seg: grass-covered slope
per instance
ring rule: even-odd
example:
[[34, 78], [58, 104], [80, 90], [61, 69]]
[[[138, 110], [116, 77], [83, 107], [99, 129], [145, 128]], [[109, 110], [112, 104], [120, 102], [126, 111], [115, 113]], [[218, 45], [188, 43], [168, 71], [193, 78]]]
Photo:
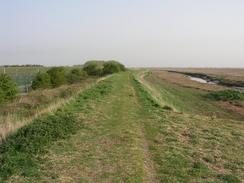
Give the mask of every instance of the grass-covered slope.
[[171, 111], [164, 110], [154, 102], [150, 95], [140, 83], [136, 81], [134, 85], [137, 89], [137, 93], [140, 99], [140, 101], [145, 108], [144, 116], [150, 113], [152, 117], [150, 121], [144, 121], [146, 132], [146, 136], [148, 140], [150, 151], [154, 160], [158, 178], [160, 182], [186, 182], [210, 182], [214, 183], [223, 182], [238, 183], [244, 181], [244, 176], [243, 172], [244, 168], [244, 157], [242, 152], [244, 151], [244, 129], [243, 122], [227, 119], [216, 119], [203, 115], [192, 115], [176, 113]]
[[53, 114], [48, 114], [35, 120], [31, 123], [20, 129], [15, 133], [9, 136], [0, 146], [0, 182], [14, 175], [21, 176], [39, 176], [40, 167], [38, 166], [42, 160], [40, 157], [41, 154], [45, 154], [50, 146], [56, 141], [67, 138], [78, 130], [83, 127], [82, 122], [78, 119], [76, 114], [89, 100], [93, 100], [94, 98], [99, 99], [110, 91], [111, 85], [106, 81], [102, 81], [98, 85], [92, 88], [85, 91], [79, 95], [77, 99], [66, 106], [62, 108]]
[[227, 118], [234, 118], [239, 119], [242, 117], [238, 115], [231, 113], [231, 112], [220, 107], [211, 99], [213, 98], [206, 97], [207, 93], [206, 91], [199, 90], [191, 88], [188, 88], [171, 83], [161, 79], [156, 75], [148, 73], [143, 79], [142, 79], [145, 84], [154, 90], [153, 96], [154, 95], [158, 95], [157, 100], [162, 101], [167, 105], [175, 109], [176, 111], [190, 114], [195, 115], [205, 115], [214, 117]]
[[[144, 85], [133, 78], [133, 74], [129, 72], [123, 72], [115, 75], [92, 88], [82, 93], [74, 100], [60, 109], [57, 113], [40, 118], [11, 136], [0, 147], [1, 169], [0, 176], [2, 181], [11, 182], [102, 182], [110, 183], [121, 182], [139, 183], [144, 182], [181, 182], [238, 183], [244, 181], [244, 159], [243, 154], [244, 148], [244, 129], [243, 122], [229, 118], [210, 117], [201, 112], [194, 116], [195, 110], [181, 113], [164, 109], [146, 89]], [[192, 102], [185, 102], [186, 108], [190, 109]], [[170, 87], [163, 90], [171, 93]], [[152, 83], [152, 88], [157, 83]], [[210, 109], [215, 110], [215, 105]]]

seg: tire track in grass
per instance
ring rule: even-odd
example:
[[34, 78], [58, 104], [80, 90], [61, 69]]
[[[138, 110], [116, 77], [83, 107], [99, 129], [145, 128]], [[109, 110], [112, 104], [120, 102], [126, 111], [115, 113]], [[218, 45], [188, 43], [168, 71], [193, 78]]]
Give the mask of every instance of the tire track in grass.
[[[75, 100], [61, 109], [75, 115], [75, 120], [77, 127], [68, 138], [64, 137], [51, 142], [45, 149], [43, 145], [45, 153], [39, 154], [37, 151], [34, 158], [38, 171], [35, 176], [29, 173], [21, 174], [22, 166], [18, 165], [20, 171], [13, 174], [8, 181], [11, 182], [107, 182], [131, 182], [135, 183], [148, 182], [157, 182], [154, 166], [149, 150], [144, 127], [144, 123], [151, 119], [149, 114], [144, 112], [144, 106], [138, 101], [138, 97], [133, 84], [133, 77], [131, 73], [128, 72], [115, 75], [107, 80], [104, 84], [98, 86], [82, 94]], [[32, 167], [24, 167], [28, 170]], [[81, 127], [78, 127], [80, 122]], [[36, 133], [39, 133], [37, 129]]]
[[[144, 128], [145, 118], [138, 123], [142, 124], [140, 126], [140, 131], [142, 138], [143, 147], [144, 159], [144, 171], [146, 172], [146, 176], [144, 178], [144, 182], [155, 183], [159, 182], [156, 177], [156, 171], [154, 166], [155, 166], [153, 161], [152, 160], [152, 156], [150, 152], [149, 151], [149, 144], [146, 138], [146, 133]], [[131, 88], [134, 97], [135, 96], [136, 98], [136, 104], [138, 108], [142, 111], [144, 110], [138, 100], [137, 95], [137, 94], [134, 87], [132, 85]], [[141, 111], [139, 114], [139, 118], [141, 118]]]
[[123, 73], [114, 77], [112, 90], [108, 96], [102, 100], [89, 103], [85, 108], [89, 108], [86, 112], [80, 111], [80, 116], [85, 123], [86, 128], [80, 131], [71, 138], [67, 140], [59, 142], [51, 148], [47, 157], [47, 162], [43, 166], [43, 180], [50, 182], [123, 182], [157, 182], [153, 162], [151, 160], [147, 142], [145, 136], [144, 127], [145, 115], [140, 115], [144, 112], [142, 106], [138, 103], [136, 94], [132, 82], [132, 75], [129, 73]]

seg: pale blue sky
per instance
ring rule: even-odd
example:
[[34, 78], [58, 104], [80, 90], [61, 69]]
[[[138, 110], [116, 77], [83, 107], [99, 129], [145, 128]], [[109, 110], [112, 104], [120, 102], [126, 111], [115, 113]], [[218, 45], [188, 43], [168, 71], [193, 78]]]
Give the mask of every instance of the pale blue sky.
[[244, 0], [238, 0], [2, 0], [1, 0], [0, 1], [0, 64], [25, 64], [29, 63], [51, 65], [64, 65], [81, 64], [87, 60], [94, 59], [115, 59], [120, 61], [128, 66], [183, 67], [244, 67]]

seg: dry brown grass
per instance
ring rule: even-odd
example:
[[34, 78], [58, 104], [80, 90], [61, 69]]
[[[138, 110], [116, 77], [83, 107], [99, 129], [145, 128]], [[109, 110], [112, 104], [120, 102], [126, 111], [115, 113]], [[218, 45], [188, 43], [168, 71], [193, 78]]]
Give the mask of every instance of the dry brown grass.
[[4, 139], [10, 134], [14, 132], [18, 129], [29, 123], [34, 119], [45, 113], [50, 113], [55, 111], [59, 108], [67, 103], [74, 98], [72, 97], [71, 97], [67, 99], [61, 99], [57, 101], [56, 101], [47, 107], [42, 109], [37, 109], [32, 113], [35, 113], [31, 116], [24, 118], [19, 118], [13, 114], [10, 114], [7, 116], [0, 118], [2, 122], [1, 124], [0, 122], [0, 142]]
[[200, 83], [196, 81], [190, 80], [190, 78], [189, 77], [182, 74], [175, 73], [169, 72], [162, 70], [152, 70], [152, 73], [156, 75], [160, 78], [168, 82], [172, 83], [186, 87], [194, 88], [209, 91], [216, 91], [226, 89], [226, 87], [217, 85], [212, 85], [208, 84]]
[[10, 102], [0, 106], [0, 112], [2, 117], [10, 115], [10, 114], [21, 113], [21, 116], [25, 117], [32, 116], [32, 111], [35, 111], [35, 108], [39, 108], [46, 107], [47, 104], [50, 104], [55, 101], [59, 99], [68, 98], [73, 95], [79, 92], [82, 88], [86, 88], [89, 84], [93, 82], [92, 80], [88, 80], [78, 84], [68, 85], [64, 85], [60, 87], [52, 89], [38, 90], [30, 92], [28, 95], [22, 95], [18, 97], [19, 98], [12, 102]]
[[1, 111], [0, 120], [0, 143], [4, 139], [10, 134], [14, 132], [18, 129], [29, 123], [34, 119], [38, 117], [43, 114], [48, 113], [55, 112], [59, 108], [69, 102], [77, 96], [80, 92], [89, 87], [96, 81], [92, 79], [83, 82], [83, 83], [71, 85], [65, 85], [58, 88], [52, 89], [40, 90], [34, 91], [25, 96], [20, 96], [19, 99], [11, 103], [6, 104], [0, 107], [0, 113]]
[[235, 113], [242, 115], [244, 118], [244, 106], [243, 102], [237, 103], [233, 103], [225, 101], [221, 101], [217, 103], [222, 107], [227, 109]]

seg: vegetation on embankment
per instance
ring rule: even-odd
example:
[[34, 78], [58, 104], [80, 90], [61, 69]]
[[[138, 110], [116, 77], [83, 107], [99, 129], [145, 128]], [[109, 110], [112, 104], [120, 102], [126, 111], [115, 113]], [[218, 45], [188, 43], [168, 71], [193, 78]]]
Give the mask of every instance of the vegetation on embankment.
[[45, 72], [41, 72], [37, 73], [37, 74], [33, 80], [31, 88], [35, 90], [38, 89], [55, 88], [65, 84], [70, 84], [80, 82], [85, 79], [87, 75], [85, 73], [81, 68], [76, 68], [69, 71], [63, 67], [53, 67], [51, 68]]
[[116, 61], [110, 60], [112, 61], [89, 61], [84, 64], [83, 69], [83, 70], [87, 72], [88, 75], [93, 76], [102, 76], [115, 73], [116, 73], [127, 70], [126, 69], [125, 66], [117, 61]]
[[55, 88], [65, 84], [71, 84], [80, 82], [89, 76], [94, 76], [99, 77], [115, 73], [121, 72], [126, 70], [124, 65], [116, 61], [87, 61], [82, 68], [75, 68], [68, 71], [63, 67], [53, 67], [46, 71], [48, 72], [39, 72], [34, 79], [32, 83], [32, 88], [35, 89]]
[[228, 118], [232, 118], [239, 119], [243, 117], [236, 114], [218, 106], [213, 100], [206, 97], [207, 92], [205, 91], [195, 89], [191, 88], [187, 88], [179, 85], [168, 82], [159, 78], [157, 75], [149, 73], [143, 79], [145, 83], [154, 90], [155, 96], [157, 93], [158, 97], [157, 98], [159, 101], [162, 100], [164, 104], [171, 107], [179, 112], [182, 112], [195, 115], [206, 115], [214, 117]]
[[[179, 182], [186, 183], [190, 182], [221, 183], [240, 183], [244, 178], [244, 160], [243, 156], [244, 146], [244, 122], [227, 118], [213, 118], [204, 113], [195, 115], [193, 111], [189, 113], [179, 113], [168, 110], [164, 110], [145, 88], [144, 84], [135, 80], [130, 72], [116, 74], [90, 89], [82, 93], [74, 100], [60, 109], [57, 113], [40, 118], [11, 135], [11, 142], [6, 139], [4, 149], [0, 155], [7, 156], [6, 161], [2, 161], [4, 166], [8, 168], [8, 172], [0, 171], [1, 178], [10, 182], [78, 182], [148, 182]], [[70, 118], [71, 122], [64, 125], [72, 124], [77, 128], [69, 127], [73, 133], [63, 132], [64, 128], [57, 126], [57, 121], [66, 118]], [[60, 130], [62, 136], [53, 137], [49, 132], [43, 133], [43, 129], [51, 129]], [[39, 140], [45, 133], [50, 141], [41, 140], [39, 145]], [[34, 125], [39, 126], [38, 120], [45, 123], [37, 131]], [[26, 135], [34, 139], [32, 141]], [[28, 145], [23, 147], [22, 143]], [[185, 103], [186, 106], [192, 103]]]
[[1, 74], [0, 77], [0, 104], [1, 104], [7, 101], [11, 101], [15, 99], [17, 95], [18, 89], [17, 91], [17, 87], [16, 85], [13, 81], [9, 76], [5, 74]]
[[108, 82], [112, 87], [110, 92], [103, 98], [95, 97], [80, 108], [78, 104], [72, 107], [66, 106], [71, 110], [77, 111], [77, 116], [83, 123], [84, 127], [79, 130], [69, 138], [55, 142], [48, 150], [48, 154], [44, 155], [45, 161], [40, 162], [41, 170], [40, 177], [16, 176], [11, 178], [12, 182], [18, 182], [15, 180], [22, 180], [22, 182], [63, 182], [67, 181], [74, 182], [104, 182], [108, 183], [121, 182], [131, 182], [135, 183], [148, 182], [156, 182], [153, 168], [150, 163], [152, 162], [149, 155], [142, 122], [145, 120], [149, 120], [150, 116], [144, 115], [144, 107], [138, 103], [136, 94], [132, 84], [132, 75], [127, 72], [112, 75]]
[[4, 104], [0, 105], [0, 141], [6, 137], [9, 134], [15, 131], [19, 128], [23, 126], [44, 113], [48, 113], [56, 111], [56, 109], [62, 106], [76, 96], [82, 91], [86, 89], [96, 82], [98, 80], [90, 78], [88, 78], [81, 83], [69, 85], [64, 85], [60, 87], [52, 89], [39, 90], [31, 92], [27, 95], [20, 96], [12, 102], [7, 102]]
[[30, 177], [39, 175], [40, 168], [38, 164], [43, 161], [40, 157], [41, 154], [44, 154], [51, 145], [53, 143], [58, 140], [67, 138], [81, 128], [83, 128], [82, 121], [76, 117], [76, 113], [80, 111], [86, 103], [95, 98], [98, 100], [109, 93], [111, 89], [111, 84], [107, 81], [102, 81], [95, 86], [81, 93], [76, 99], [57, 111], [53, 114], [48, 114], [35, 120], [31, 123], [20, 129], [15, 133], [14, 133], [5, 139], [0, 146], [0, 180], [3, 181], [9, 178], [13, 175], [18, 176], [23, 176]]
[[5, 178], [9, 177], [14, 174], [21, 175], [25, 176], [36, 175], [38, 171], [38, 167], [36, 167], [36, 162], [37, 160], [35, 156], [36, 154], [43, 153], [45, 148], [58, 139], [67, 138], [67, 136], [76, 132], [80, 124], [75, 118], [74, 116], [66, 112], [57, 112], [53, 115], [47, 115], [35, 120], [30, 124], [24, 127], [19, 130], [14, 134], [9, 136], [0, 146], [0, 180], [4, 180]]
[[87, 74], [91, 76], [104, 76], [110, 74], [115, 73], [126, 70], [125, 66], [119, 62], [111, 60], [112, 61], [89, 61], [82, 65], [76, 65], [69, 67], [46, 67], [39, 65], [12, 65], [0, 66], [0, 74], [7, 74], [16, 84], [21, 92], [28, 92], [32, 89], [36, 90], [37, 89], [42, 88], [40, 89], [52, 88], [60, 86], [60, 85], [80, 82], [87, 77]]
[[[135, 81], [134, 85], [135, 87], [141, 103], [145, 109], [144, 115], [152, 114], [150, 122], [144, 120], [147, 140], [148, 138], [150, 152], [156, 165], [155, 165], [158, 178], [160, 182], [180, 182], [184, 183], [193, 182], [212, 182], [219, 183], [223, 182], [232, 183], [240, 183], [244, 178], [244, 157], [242, 152], [244, 151], [244, 127], [242, 122], [228, 119], [212, 118], [207, 115], [190, 115], [177, 113], [170, 111], [163, 110], [144, 88], [139, 82]], [[192, 103], [185, 103], [186, 108]]]
[[[99, 76], [88, 76], [84, 70], [80, 68], [74, 68], [56, 67], [52, 67], [46, 71], [38, 72], [35, 77], [32, 83], [32, 88], [38, 91], [32, 91], [25, 95], [18, 96], [18, 98], [13, 101], [10, 101], [10, 97], [14, 98], [17, 93], [9, 92], [9, 90], [14, 83], [9, 76], [3, 77], [8, 79], [7, 86], [6, 82], [2, 85], [4, 91], [8, 93], [8, 100], [2, 100], [4, 103], [0, 104], [0, 141], [10, 134], [44, 113], [53, 112], [58, 108], [66, 103], [80, 92], [91, 85], [97, 80], [103, 79]], [[123, 71], [117, 68], [123, 66], [119, 62], [111, 61], [102, 63], [106, 71], [103, 76], [110, 74]], [[1, 103], [1, 94], [0, 96], [0, 101]], [[0, 95], [1, 93], [1, 87], [0, 89]]]
[[210, 92], [205, 96], [207, 97], [214, 100], [221, 101], [239, 101], [244, 100], [244, 93], [234, 90], [225, 90], [221, 91]]

